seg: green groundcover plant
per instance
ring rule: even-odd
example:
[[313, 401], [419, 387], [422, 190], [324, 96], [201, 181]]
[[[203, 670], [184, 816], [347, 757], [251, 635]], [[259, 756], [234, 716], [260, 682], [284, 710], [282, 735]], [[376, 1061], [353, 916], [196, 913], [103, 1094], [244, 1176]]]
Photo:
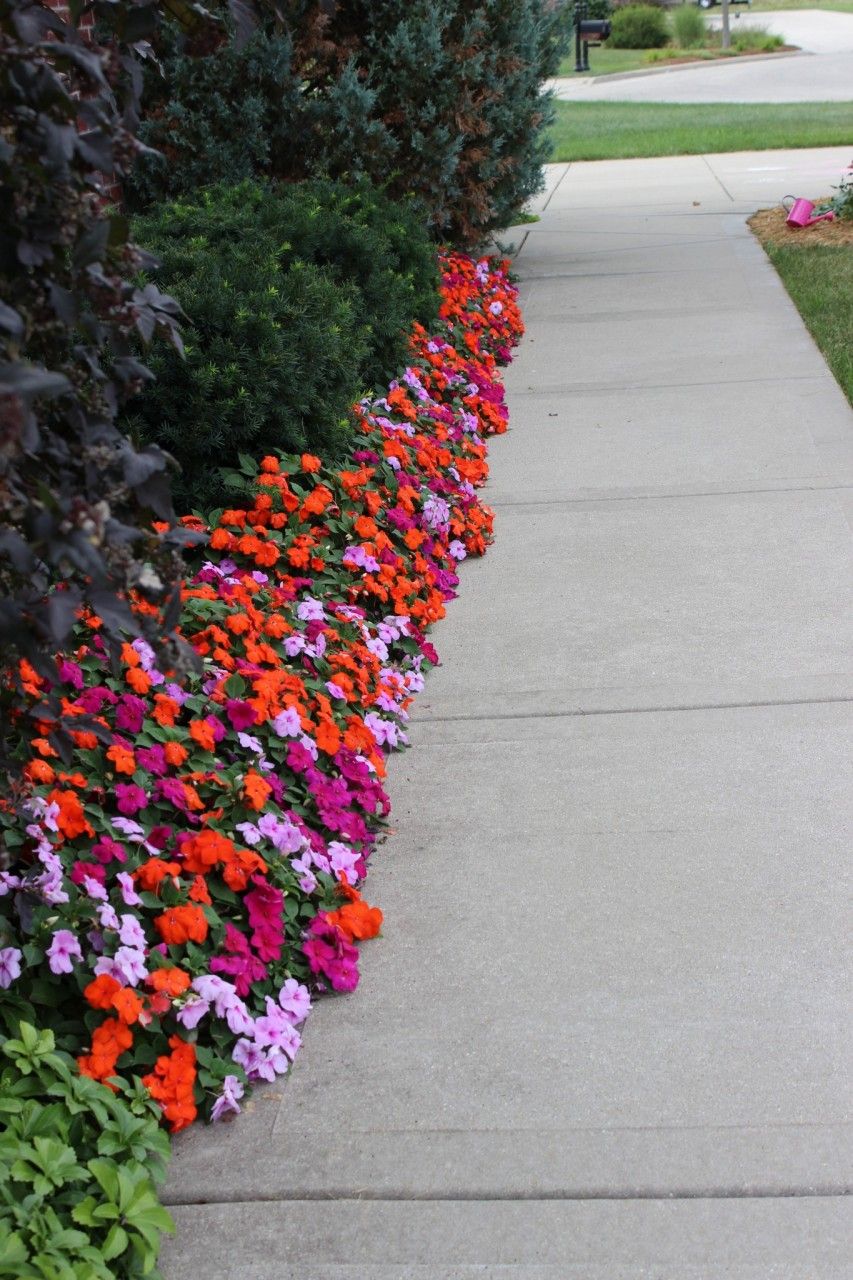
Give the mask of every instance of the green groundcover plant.
[[74, 1059], [57, 1049], [53, 1031], [39, 1030], [18, 1015], [21, 1006], [7, 995], [3, 1012], [14, 1033], [0, 1038], [0, 1274], [15, 1280], [113, 1280], [118, 1274], [127, 1280], [154, 1280], [161, 1233], [174, 1230], [170, 1214], [158, 1203], [157, 1186], [164, 1176], [169, 1154], [169, 1139], [158, 1123], [158, 1109], [144, 1087], [116, 1082], [117, 1092], [79, 1073]]

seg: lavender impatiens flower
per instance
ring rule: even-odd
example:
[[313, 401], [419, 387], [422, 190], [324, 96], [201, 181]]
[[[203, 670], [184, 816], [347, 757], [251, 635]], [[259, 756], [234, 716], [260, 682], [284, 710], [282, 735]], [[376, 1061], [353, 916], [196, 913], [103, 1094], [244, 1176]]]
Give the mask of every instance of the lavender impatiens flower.
[[224, 1079], [221, 1093], [214, 1102], [211, 1112], [211, 1121], [216, 1122], [222, 1119], [226, 1114], [239, 1114], [241, 1109], [239, 1103], [244, 1093], [244, 1087], [237, 1076], [228, 1074]]
[[20, 977], [23, 954], [18, 948], [12, 947], [0, 949], [0, 988], [7, 989]]
[[46, 952], [51, 972], [55, 975], [72, 973], [75, 961], [82, 961], [82, 952], [78, 939], [72, 931], [64, 929], [58, 929], [54, 934], [50, 946]]
[[294, 1023], [300, 1023], [307, 1017], [311, 1009], [311, 998], [307, 987], [293, 978], [288, 978], [279, 991], [278, 1000], [281, 1007]]

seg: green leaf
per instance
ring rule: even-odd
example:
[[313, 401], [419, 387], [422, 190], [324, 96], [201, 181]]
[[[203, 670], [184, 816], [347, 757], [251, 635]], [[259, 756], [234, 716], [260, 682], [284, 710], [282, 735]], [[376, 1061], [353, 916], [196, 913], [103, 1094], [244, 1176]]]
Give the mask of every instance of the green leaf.
[[128, 1246], [129, 1240], [127, 1233], [117, 1222], [110, 1230], [101, 1248], [105, 1261], [111, 1261], [124, 1253]]
[[119, 1169], [113, 1161], [101, 1158], [94, 1158], [88, 1161], [87, 1166], [109, 1201], [118, 1205], [120, 1194]]
[[92, 1195], [86, 1197], [72, 1208], [71, 1213], [72, 1218], [82, 1226], [94, 1227], [97, 1223], [94, 1213], [97, 1207], [97, 1202]]
[[14, 1232], [6, 1236], [0, 1235], [0, 1269], [13, 1275], [16, 1274], [15, 1268], [21, 1266], [28, 1261], [28, 1251], [19, 1232]]
[[225, 690], [231, 698], [242, 698], [247, 688], [247, 684], [243, 677], [238, 674], [232, 674], [225, 683]]

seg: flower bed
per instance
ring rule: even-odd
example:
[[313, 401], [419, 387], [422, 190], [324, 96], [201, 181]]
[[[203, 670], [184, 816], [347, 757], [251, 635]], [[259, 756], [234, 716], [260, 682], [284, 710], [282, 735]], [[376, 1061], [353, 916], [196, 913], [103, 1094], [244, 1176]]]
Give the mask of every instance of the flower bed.
[[[80, 719], [71, 760], [60, 759], [47, 722], [25, 750], [28, 793], [0, 810], [0, 828], [17, 861], [0, 875], [0, 976], [6, 1020], [50, 1029], [59, 1048], [75, 1056], [82, 1075], [127, 1095], [139, 1076], [173, 1133], [202, 1115], [215, 1119], [239, 1111], [246, 1085], [286, 1073], [300, 1046], [301, 1028], [317, 992], [353, 990], [358, 981], [358, 942], [379, 932], [382, 912], [364, 902], [358, 887], [390, 807], [383, 783], [386, 752], [404, 744], [408, 709], [436, 655], [424, 633], [455, 593], [457, 562], [486, 548], [493, 518], [475, 494], [487, 475], [485, 436], [507, 429], [498, 366], [523, 331], [506, 261], [443, 257], [441, 325], [437, 334], [414, 333], [411, 365], [383, 396], [357, 405], [358, 441], [345, 467], [327, 467], [318, 457], [243, 459], [246, 505], [183, 524], [210, 533], [182, 593], [181, 630], [201, 658], [202, 672], [178, 685], [142, 640], [125, 645], [119, 665], [109, 665], [96, 617], [81, 619], [77, 648], [61, 662], [63, 711]], [[29, 696], [38, 701], [43, 681], [25, 667]], [[120, 1252], [121, 1274], [146, 1274]]]

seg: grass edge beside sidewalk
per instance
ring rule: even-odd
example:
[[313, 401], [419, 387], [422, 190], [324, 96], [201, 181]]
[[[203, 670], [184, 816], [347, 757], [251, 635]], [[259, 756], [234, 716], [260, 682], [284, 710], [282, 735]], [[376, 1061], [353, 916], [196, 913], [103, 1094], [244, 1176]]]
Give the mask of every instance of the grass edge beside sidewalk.
[[749, 220], [749, 225], [764, 249], [848, 401], [853, 405], [853, 243], [811, 243], [800, 240], [784, 243], [777, 234], [770, 233], [754, 218]]
[[635, 158], [846, 145], [853, 143], [853, 102], [778, 104], [684, 104], [557, 100], [554, 104], [558, 116], [550, 132], [552, 151], [550, 162]]

